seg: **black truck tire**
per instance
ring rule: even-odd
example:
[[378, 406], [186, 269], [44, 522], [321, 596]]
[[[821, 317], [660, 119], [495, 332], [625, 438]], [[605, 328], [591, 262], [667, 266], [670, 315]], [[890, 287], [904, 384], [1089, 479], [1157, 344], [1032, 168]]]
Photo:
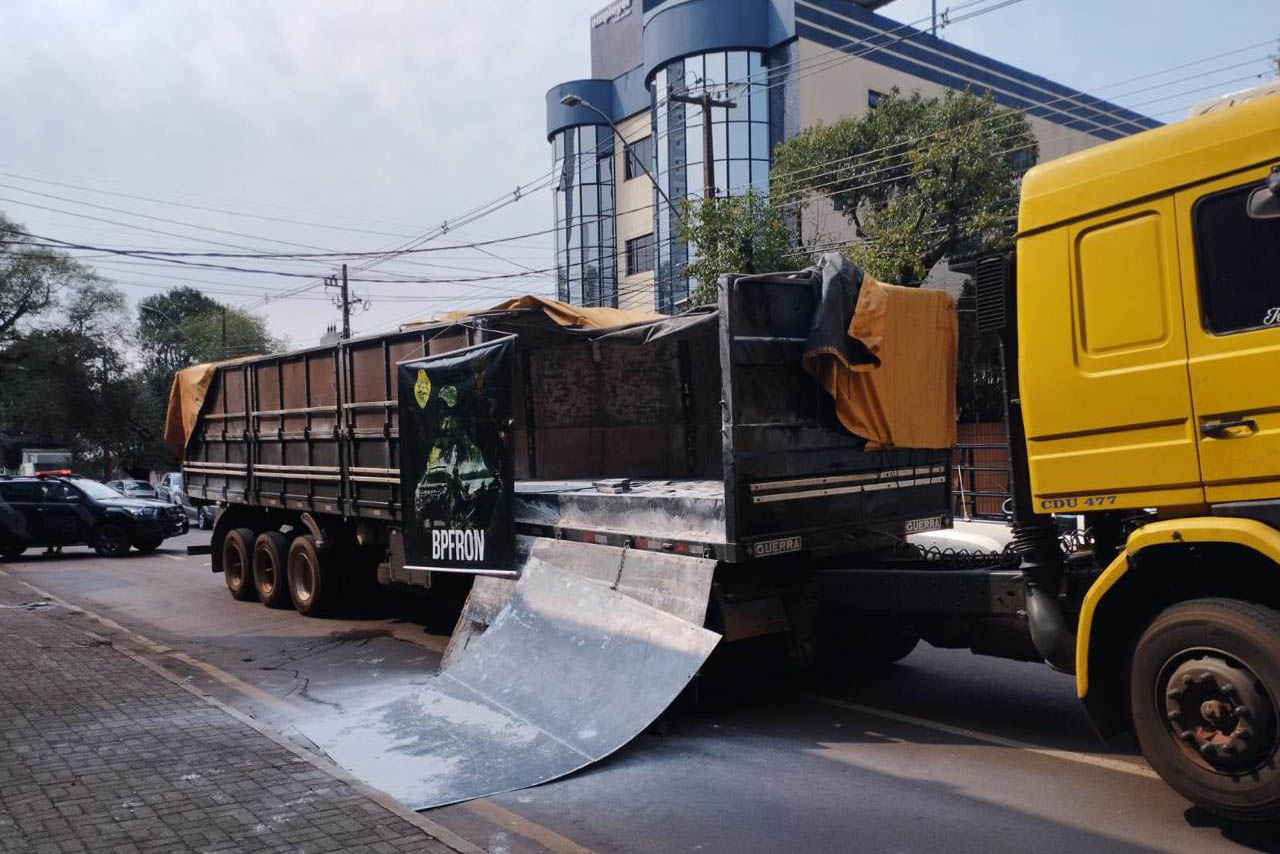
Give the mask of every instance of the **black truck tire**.
[[328, 548], [318, 546], [314, 535], [308, 534], [296, 537], [290, 545], [288, 552], [288, 584], [297, 612], [308, 617], [317, 617], [332, 613], [337, 609], [337, 601], [341, 594], [339, 580], [333, 560]]
[[1262, 821], [1280, 818], [1280, 648], [1280, 612], [1240, 600], [1208, 598], [1189, 601], [1165, 609], [1152, 620], [1135, 644], [1130, 671], [1130, 699], [1134, 732], [1148, 762], [1172, 788], [1207, 811], [1232, 820]]
[[98, 526], [90, 533], [90, 545], [99, 556], [115, 558], [127, 555], [130, 547], [129, 537], [125, 530], [119, 526], [111, 523], [105, 523]]
[[252, 579], [252, 558], [255, 535], [251, 528], [238, 528], [227, 532], [223, 540], [221, 552], [221, 560], [225, 582], [233, 598], [239, 601], [252, 601], [257, 595]]
[[909, 655], [919, 644], [920, 636], [910, 624], [884, 622], [865, 618], [833, 615], [832, 619], [824, 620], [819, 626], [819, 661], [821, 669], [828, 676], [845, 678], [869, 675], [885, 669]]
[[253, 583], [260, 601], [268, 607], [280, 609], [290, 607], [292, 603], [289, 583], [286, 570], [289, 550], [289, 539], [279, 531], [268, 531], [258, 535], [254, 543], [252, 565]]

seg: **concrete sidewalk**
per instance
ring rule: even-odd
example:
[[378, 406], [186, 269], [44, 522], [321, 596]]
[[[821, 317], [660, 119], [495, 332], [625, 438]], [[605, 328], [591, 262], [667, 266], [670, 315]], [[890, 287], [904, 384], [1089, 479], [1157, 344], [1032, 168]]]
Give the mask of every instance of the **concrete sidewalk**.
[[79, 627], [64, 608], [39, 602], [29, 589], [0, 572], [0, 852], [367, 852], [372, 853], [477, 851], [458, 840], [447, 846], [428, 831], [432, 824], [343, 776], [336, 769], [212, 700], [182, 686], [139, 656]]

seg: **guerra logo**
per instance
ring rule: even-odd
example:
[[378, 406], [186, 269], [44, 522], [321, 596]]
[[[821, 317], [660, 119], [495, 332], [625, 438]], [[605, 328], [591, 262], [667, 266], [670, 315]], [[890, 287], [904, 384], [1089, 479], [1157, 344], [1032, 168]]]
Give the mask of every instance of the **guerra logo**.
[[432, 528], [431, 533], [431, 551], [433, 560], [460, 561], [476, 562], [483, 561], [485, 557], [485, 532], [478, 530], [456, 530]]

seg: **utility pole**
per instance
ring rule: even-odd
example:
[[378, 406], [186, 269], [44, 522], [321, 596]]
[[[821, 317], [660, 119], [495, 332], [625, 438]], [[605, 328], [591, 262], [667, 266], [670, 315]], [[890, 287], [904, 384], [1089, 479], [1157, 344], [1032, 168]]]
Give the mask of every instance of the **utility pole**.
[[350, 322], [350, 300], [348, 280], [348, 271], [347, 264], [343, 263], [342, 268], [341, 293], [343, 321], [343, 340], [349, 339], [351, 335]]
[[325, 287], [339, 288], [339, 294], [333, 298], [334, 305], [342, 311], [342, 331], [341, 340], [348, 340], [351, 336], [350, 318], [353, 307], [358, 307], [366, 311], [370, 304], [369, 300], [362, 297], [352, 297], [349, 290], [347, 265], [344, 263], [341, 268], [341, 280], [333, 276], [325, 277]]
[[225, 303], [221, 308], [221, 359], [225, 360], [227, 356], [227, 309]]
[[710, 200], [716, 197], [711, 107], [735, 108], [737, 103], [729, 99], [717, 100], [708, 90], [697, 96], [672, 92], [668, 95], [669, 101], [700, 106], [703, 113], [704, 198]]

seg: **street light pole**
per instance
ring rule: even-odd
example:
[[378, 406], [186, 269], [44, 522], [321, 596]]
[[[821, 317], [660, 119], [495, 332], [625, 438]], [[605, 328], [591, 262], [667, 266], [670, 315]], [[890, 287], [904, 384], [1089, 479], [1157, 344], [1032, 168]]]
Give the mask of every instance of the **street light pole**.
[[[631, 158], [631, 147], [612, 119], [604, 112], [589, 102], [579, 96], [572, 94], [567, 94], [560, 99], [560, 103], [565, 106], [572, 107], [581, 106], [599, 115], [609, 126], [614, 134], [622, 144], [625, 158]], [[666, 205], [683, 221], [683, 215], [674, 205], [659, 183], [654, 177], [642, 159], [636, 157], [634, 161], [638, 164]]]

